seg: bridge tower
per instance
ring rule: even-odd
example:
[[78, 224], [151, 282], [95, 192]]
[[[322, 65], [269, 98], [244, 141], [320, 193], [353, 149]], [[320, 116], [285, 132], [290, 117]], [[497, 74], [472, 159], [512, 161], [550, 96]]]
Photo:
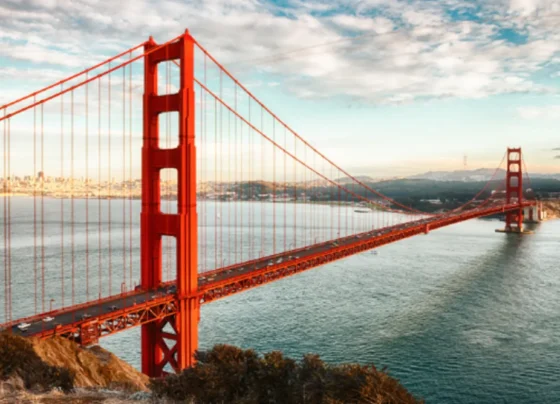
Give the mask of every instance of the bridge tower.
[[[507, 153], [506, 193], [506, 204], [517, 204], [521, 205], [523, 201], [523, 176], [521, 166], [522, 168], [522, 153], [521, 148], [508, 148]], [[507, 213], [505, 220], [505, 231], [519, 233], [523, 232], [523, 210], [521, 207], [518, 211]]]
[[[162, 236], [173, 236], [176, 240], [177, 289], [176, 296], [176, 315], [143, 325], [141, 330], [142, 372], [151, 377], [162, 376], [165, 365], [170, 365], [176, 372], [194, 364], [193, 354], [198, 345], [199, 302], [197, 296], [197, 235], [196, 180], [195, 117], [194, 75], [194, 40], [187, 31], [178, 41], [158, 47], [152, 38], [145, 44], [145, 51], [150, 53], [145, 56], [143, 115], [142, 183], [141, 239], [141, 285], [144, 290], [156, 289], [162, 282]], [[177, 214], [166, 214], [161, 212], [160, 177], [162, 169], [177, 169]], [[180, 88], [176, 94], [158, 94], [158, 64], [169, 61], [178, 61], [180, 70]], [[178, 111], [178, 147], [162, 150], [159, 145], [159, 114]]]

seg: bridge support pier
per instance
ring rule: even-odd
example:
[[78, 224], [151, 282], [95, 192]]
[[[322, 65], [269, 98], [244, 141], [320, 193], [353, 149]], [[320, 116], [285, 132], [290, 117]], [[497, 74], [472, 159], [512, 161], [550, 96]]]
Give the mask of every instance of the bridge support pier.
[[[187, 31], [178, 41], [158, 47], [151, 37], [145, 46], [145, 51], [150, 53], [145, 56], [145, 83], [143, 127], [142, 172], [141, 255], [141, 285], [144, 290], [154, 290], [162, 284], [162, 236], [171, 236], [176, 238], [177, 297], [174, 303], [176, 314], [142, 326], [142, 372], [151, 377], [160, 377], [169, 369], [177, 372], [194, 364], [194, 353], [198, 346], [199, 303], [198, 298], [196, 184], [195, 113], [194, 78], [194, 41]], [[166, 214], [161, 212], [160, 173], [162, 169], [177, 169], [177, 214]], [[176, 148], [162, 150], [159, 146], [159, 114], [178, 111], [179, 119], [178, 131], [179, 143]], [[178, 60], [180, 71], [180, 88], [177, 94], [158, 94], [158, 63]]]

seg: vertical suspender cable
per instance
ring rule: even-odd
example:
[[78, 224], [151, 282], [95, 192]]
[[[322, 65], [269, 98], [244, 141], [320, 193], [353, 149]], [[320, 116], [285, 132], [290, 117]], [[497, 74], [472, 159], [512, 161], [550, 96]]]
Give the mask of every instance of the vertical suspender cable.
[[[264, 211], [265, 204], [264, 200], [259, 202], [261, 214], [260, 224], [261, 230], [260, 250], [263, 257], [265, 254], [265, 241], [264, 222], [265, 218]], [[264, 171], [264, 160], [265, 148], [264, 139], [261, 135], [261, 163], [260, 161], [261, 167], [261, 178], [262, 184], [265, 184]], [[264, 131], [264, 125], [263, 118], [264, 114], [261, 106], [261, 131]], [[265, 193], [264, 187], [261, 187], [261, 193]]]
[[[85, 258], [86, 280], [86, 301], [89, 301], [89, 209], [90, 189], [89, 166], [89, 83], [85, 85], [85, 182], [86, 193], [85, 206], [85, 214], [86, 218], [85, 227]], [[88, 73], [86, 73], [86, 81], [88, 78]]]
[[[227, 138], [228, 146], [228, 161], [227, 165], [228, 171], [228, 186], [230, 187], [232, 186], [231, 175], [231, 161], [232, 157], [231, 150], [231, 112], [227, 110], [228, 118], [228, 134]], [[228, 218], [227, 225], [228, 227], [227, 232], [228, 240], [227, 244], [228, 252], [228, 261], [231, 263], [232, 258], [231, 253], [231, 227], [232, 219], [231, 221], [232, 207], [232, 203], [228, 193]], [[228, 188], [228, 192], [231, 192], [231, 188]]]
[[[108, 80], [108, 148], [108, 166], [107, 170], [108, 174], [108, 195], [107, 199], [108, 213], [108, 221], [107, 225], [108, 229], [108, 258], [109, 290], [108, 289], [109, 296], [112, 295], [112, 235], [111, 231], [112, 225], [111, 199], [112, 197], [111, 158], [111, 134], [112, 130], [111, 125], [111, 73], [107, 74]], [[111, 65], [110, 61], [108, 65], [110, 70]]]
[[[37, 280], [38, 276], [37, 243], [37, 173], [37, 109], [35, 106], [33, 109], [33, 124], [34, 128], [33, 133], [33, 204], [34, 239], [34, 250], [33, 254], [34, 268], [34, 314], [37, 314], [38, 308], [38, 295]], [[34, 104], [36, 101], [35, 95], [33, 98]]]
[[122, 239], [123, 273], [123, 284], [126, 288], [127, 282], [127, 266], [126, 235], [127, 221], [126, 208], [127, 204], [125, 191], [126, 179], [126, 66], [121, 69], [123, 74], [122, 81], [122, 107], [123, 113], [122, 138], [122, 170], [121, 193], [120, 197], [122, 200]]
[[[219, 248], [218, 239], [218, 199], [216, 195], [214, 201], [214, 268], [219, 268], [221, 263], [218, 260], [218, 246]], [[214, 103], [214, 163], [214, 182], [216, 191], [218, 190], [217, 185], [217, 172], [218, 168], [217, 159], [217, 147], [218, 121], [217, 117], [218, 113], [217, 106], [217, 101], [215, 98]]]
[[[237, 131], [238, 127], [238, 119], [234, 118], [234, 135], [235, 173], [235, 181], [237, 194], [236, 195], [236, 199], [234, 207], [234, 240], [235, 262], [239, 262], [238, 257], [238, 208], [241, 190], [237, 169], [238, 167], [238, 135]], [[234, 109], [237, 113], [237, 83], [234, 86]]]
[[[7, 175], [7, 163], [8, 159], [7, 154], [7, 120], [3, 120], [3, 188], [3, 224], [4, 258], [4, 308], [5, 312], [4, 316], [7, 323], [9, 320], [9, 315], [8, 310], [9, 306], [8, 299], [8, 262], [7, 227], [7, 201], [9, 189], [9, 181]], [[4, 108], [4, 117], [8, 111]]]
[[[283, 251], [287, 251], [287, 201], [284, 204], [284, 218], [283, 222], [284, 226], [284, 247]], [[284, 176], [283, 180], [284, 184], [284, 195], [288, 200], [287, 185], [287, 154], [283, 153], [284, 172]], [[284, 150], [287, 150], [287, 131], [284, 125]], [[294, 204], [296, 203], [294, 199]]]
[[[254, 248], [254, 205], [253, 201], [254, 197], [254, 164], [253, 141], [253, 132], [252, 128], [248, 128], [248, 142], [249, 164], [249, 174], [250, 190], [251, 199], [249, 203], [250, 208], [249, 223], [249, 227], [250, 231], [249, 235], [250, 239], [250, 259], [255, 259]], [[251, 122], [251, 100], [252, 99], [248, 98], [248, 110], [249, 122]]]
[[[202, 163], [201, 178], [207, 182], [207, 152], [206, 148], [207, 126], [207, 94], [205, 90], [204, 93], [203, 102], [201, 106], [201, 114], [203, 114], [203, 127], [201, 139], [201, 155], [205, 157], [201, 158]], [[201, 230], [203, 263], [203, 271], [207, 270], [207, 230], [207, 194], [205, 200], [202, 204], [201, 214], [202, 212], [202, 226]], [[207, 86], [207, 57], [205, 54], [204, 59], [204, 85]]]
[[[223, 107], [220, 103], [220, 124], [219, 137], [220, 151], [219, 155], [220, 185], [220, 213], [219, 217], [220, 227], [220, 262], [222, 266], [224, 266], [223, 237], [223, 222], [224, 218], [223, 213], [224, 198], [223, 169], [223, 161], [224, 157], [223, 152]], [[220, 68], [220, 98], [223, 99], [223, 73]]]
[[44, 183], [45, 179], [44, 164], [44, 107], [43, 109], [44, 104], [41, 104], [41, 174], [42, 172], [41, 179], [41, 274], [42, 312], [45, 313], [45, 252], [44, 235], [45, 231], [44, 226]]
[[74, 221], [75, 223], [74, 188], [75, 175], [74, 168], [74, 91], [71, 91], [70, 96], [71, 94], [71, 158], [70, 156], [71, 164], [70, 182], [71, 194], [71, 262], [71, 271], [72, 280], [71, 278], [72, 290], [72, 305], [76, 304], [75, 303], [75, 226]]
[[[132, 62], [129, 65], [129, 140], [128, 138], [129, 154], [128, 158], [129, 164], [128, 182], [129, 204], [129, 266], [129, 277], [130, 287], [132, 290], [133, 284], [133, 270], [132, 251], [133, 247], [132, 244], [133, 240], [132, 235], [132, 202], [133, 198], [132, 193], [133, 186], [132, 169]], [[132, 50], [129, 54], [129, 60], [132, 59]]]
[[[11, 256], [12, 252], [11, 245], [11, 235], [12, 237], [11, 222], [12, 217], [11, 214], [11, 200], [12, 194], [8, 198], [8, 251], [7, 249], [8, 257], [8, 291], [9, 299], [8, 297], [9, 309], [9, 321], [11, 321], [13, 312], [12, 307], [13, 302], [12, 293], [12, 275]], [[8, 132], [7, 136], [8, 148], [8, 177], [12, 179], [11, 170], [11, 118], [8, 121]]]
[[[297, 217], [297, 168], [296, 161], [294, 158], [294, 176], [293, 174], [294, 180], [294, 199], [296, 202], [294, 205], [294, 209], [293, 230], [293, 247], [297, 249], [297, 237], [296, 233]], [[294, 136], [294, 156], [297, 156], [297, 140]]]
[[102, 119], [101, 106], [102, 101], [101, 94], [101, 77], [98, 80], [98, 178], [97, 185], [98, 207], [98, 299], [101, 299], [102, 295], [102, 210], [101, 187], [101, 123]]
[[[60, 253], [61, 261], [61, 303], [60, 307], [64, 307], [64, 199], [65, 198], [61, 197], [60, 204], [60, 209], [61, 223], [60, 227], [61, 231], [61, 255]], [[61, 115], [61, 128], [60, 147], [61, 155], [60, 159], [61, 177], [61, 192], [64, 192], [65, 183], [64, 174], [64, 124], [63, 113], [64, 115], [63, 95], [61, 95], [60, 113]], [[61, 92], [63, 86], [61, 83]]]

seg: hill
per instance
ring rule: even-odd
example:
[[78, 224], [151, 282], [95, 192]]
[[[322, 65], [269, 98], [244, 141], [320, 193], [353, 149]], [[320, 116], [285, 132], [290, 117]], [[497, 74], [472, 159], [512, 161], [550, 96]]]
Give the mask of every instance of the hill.
[[0, 334], [0, 402], [37, 403], [128, 403], [136, 401], [170, 403], [178, 402], [196, 404], [212, 403], [245, 404], [331, 404], [354, 403], [389, 404], [412, 404], [421, 403], [384, 369], [379, 370], [373, 366], [353, 364], [331, 365], [324, 363], [317, 355], [305, 355], [300, 362], [285, 357], [279, 352], [271, 352], [260, 356], [252, 350], [245, 350], [225, 345], [217, 345], [209, 351], [197, 353], [197, 365], [177, 375], [172, 374], [160, 379], [149, 380], [131, 366], [99, 347], [84, 348], [71, 341], [60, 338], [44, 340], [25, 338], [6, 332]]
[[[493, 176], [496, 170], [488, 168], [479, 168], [481, 169], [469, 170], [441, 171], [432, 171], [407, 177], [410, 179], [423, 179], [437, 181], [451, 181], [468, 182], [489, 181]], [[550, 179], [560, 180], [560, 173], [551, 174], [535, 173], [529, 173], [529, 178]], [[506, 170], [502, 169], [499, 169], [494, 178], [498, 180], [503, 180], [506, 174]]]

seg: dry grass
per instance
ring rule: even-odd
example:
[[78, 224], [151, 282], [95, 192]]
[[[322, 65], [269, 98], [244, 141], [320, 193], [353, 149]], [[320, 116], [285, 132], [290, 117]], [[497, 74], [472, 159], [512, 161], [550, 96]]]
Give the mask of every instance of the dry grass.
[[64, 338], [55, 337], [45, 340], [31, 339], [35, 351], [44, 362], [50, 365], [63, 367], [71, 370], [75, 376], [74, 383], [75, 387], [102, 387], [126, 389], [131, 391], [146, 390], [149, 378], [111, 353], [98, 346], [84, 348]]
[[0, 338], [0, 403], [107, 403], [105, 404], [136, 402], [129, 399], [133, 392], [146, 391], [149, 378], [101, 347], [84, 348], [64, 338], [54, 338], [46, 340], [19, 337], [9, 333], [1, 333]]

